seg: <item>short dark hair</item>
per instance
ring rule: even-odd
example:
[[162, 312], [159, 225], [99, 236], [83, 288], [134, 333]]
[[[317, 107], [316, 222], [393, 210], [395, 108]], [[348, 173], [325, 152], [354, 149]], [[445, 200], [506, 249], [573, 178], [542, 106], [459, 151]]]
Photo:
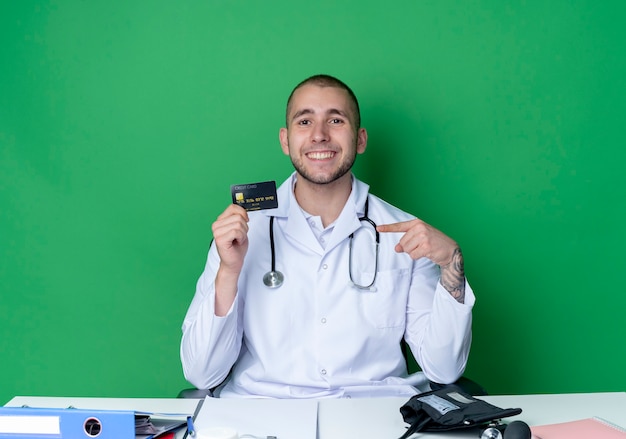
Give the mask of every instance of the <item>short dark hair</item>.
[[289, 114], [291, 107], [292, 99], [295, 92], [304, 85], [311, 84], [321, 87], [333, 87], [342, 89], [346, 91], [354, 108], [353, 108], [356, 118], [356, 129], [360, 128], [361, 121], [359, 104], [356, 96], [350, 87], [342, 81], [335, 77], [325, 74], [316, 74], [300, 82], [292, 91], [288, 98], [286, 110], [286, 124], [289, 125]]

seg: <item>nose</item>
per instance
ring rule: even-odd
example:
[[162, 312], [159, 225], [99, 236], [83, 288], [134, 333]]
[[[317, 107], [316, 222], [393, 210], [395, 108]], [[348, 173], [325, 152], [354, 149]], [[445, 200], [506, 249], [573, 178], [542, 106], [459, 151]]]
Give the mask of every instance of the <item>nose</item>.
[[323, 123], [317, 123], [314, 127], [311, 133], [312, 142], [317, 143], [324, 142], [329, 140], [329, 131], [327, 126]]

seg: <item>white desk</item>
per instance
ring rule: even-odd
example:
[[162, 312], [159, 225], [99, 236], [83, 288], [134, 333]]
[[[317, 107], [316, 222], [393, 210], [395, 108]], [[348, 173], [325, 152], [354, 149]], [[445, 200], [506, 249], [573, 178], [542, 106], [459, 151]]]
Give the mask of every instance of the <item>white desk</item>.
[[[608, 393], [541, 395], [487, 396], [480, 398], [502, 408], [519, 407], [524, 411], [519, 416], [507, 418], [507, 422], [518, 419], [530, 425], [539, 425], [562, 422], [599, 416], [626, 429], [626, 392]], [[406, 398], [380, 398], [378, 399], [351, 399], [323, 400], [319, 406], [319, 439], [335, 439], [352, 437], [362, 439], [397, 439], [405, 430], [405, 425], [399, 412], [400, 405], [406, 402]], [[424, 433], [413, 436], [417, 438], [436, 438], [445, 439], [476, 438], [476, 432], [457, 431], [455, 432], [428, 434]]]
[[[405, 425], [399, 412], [400, 407], [407, 398], [365, 398], [363, 399], [329, 399], [319, 400], [318, 413], [318, 439], [342, 439], [351, 437], [361, 439], [397, 439], [405, 430]], [[589, 417], [598, 416], [626, 428], [626, 392], [609, 393], [502, 396], [487, 396], [483, 399], [502, 408], [519, 407], [523, 409], [522, 414], [509, 420], [520, 419], [531, 425], [537, 425], [569, 421]], [[8, 401], [7, 406], [58, 407], [73, 406], [77, 408], [115, 409], [157, 412], [193, 414], [200, 400], [188, 399], [94, 398], [28, 397], [20, 396]], [[420, 434], [415, 438], [430, 438], [451, 439], [476, 437], [476, 432], [457, 432], [452, 433]]]

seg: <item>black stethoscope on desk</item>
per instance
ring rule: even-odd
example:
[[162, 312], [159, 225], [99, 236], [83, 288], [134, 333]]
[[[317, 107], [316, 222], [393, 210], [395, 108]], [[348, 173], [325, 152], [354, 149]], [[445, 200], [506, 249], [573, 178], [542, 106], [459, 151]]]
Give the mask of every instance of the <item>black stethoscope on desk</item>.
[[[379, 232], [376, 230], [377, 224], [368, 217], [369, 199], [367, 197], [364, 208], [364, 216], [358, 218], [360, 222], [364, 221], [373, 227], [375, 235], [375, 268], [372, 281], [366, 285], [357, 283], [354, 279], [352, 269], [352, 263], [354, 232], [349, 236], [349, 275], [351, 283], [358, 289], [368, 289], [372, 287], [376, 280], [378, 268], [378, 261], [380, 238]], [[274, 236], [274, 216], [270, 216], [269, 226], [269, 230], [271, 254], [271, 270], [263, 276], [263, 283], [269, 288], [278, 288], [284, 283], [284, 276], [281, 272], [276, 270], [275, 263], [276, 262]]]

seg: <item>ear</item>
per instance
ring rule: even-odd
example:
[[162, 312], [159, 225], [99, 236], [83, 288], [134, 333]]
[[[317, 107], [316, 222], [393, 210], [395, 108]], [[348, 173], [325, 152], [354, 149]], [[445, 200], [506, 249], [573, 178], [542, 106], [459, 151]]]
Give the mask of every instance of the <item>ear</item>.
[[283, 153], [286, 155], [289, 155], [289, 148], [288, 133], [288, 129], [286, 128], [281, 128], [279, 131], [279, 139]]
[[357, 147], [356, 149], [358, 154], [361, 154], [365, 152], [367, 145], [367, 141], [368, 137], [367, 132], [365, 128], [359, 128], [357, 132]]

